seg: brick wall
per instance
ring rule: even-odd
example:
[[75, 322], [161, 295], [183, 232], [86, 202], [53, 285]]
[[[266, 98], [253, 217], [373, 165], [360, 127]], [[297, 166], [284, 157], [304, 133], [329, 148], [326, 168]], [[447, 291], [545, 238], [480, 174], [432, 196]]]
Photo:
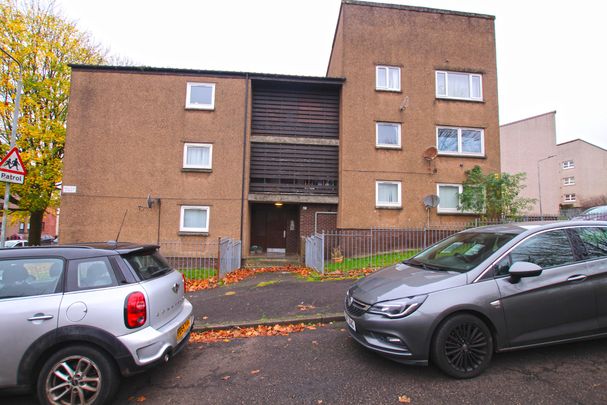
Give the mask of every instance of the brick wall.
[[[337, 205], [331, 204], [302, 204], [300, 207], [300, 214], [299, 216], [300, 220], [299, 227], [301, 236], [304, 237], [308, 236], [314, 233], [315, 213], [318, 212], [337, 212]], [[332, 231], [336, 230], [336, 225], [337, 215], [327, 214], [319, 214], [317, 217], [317, 232], [328, 231]]]

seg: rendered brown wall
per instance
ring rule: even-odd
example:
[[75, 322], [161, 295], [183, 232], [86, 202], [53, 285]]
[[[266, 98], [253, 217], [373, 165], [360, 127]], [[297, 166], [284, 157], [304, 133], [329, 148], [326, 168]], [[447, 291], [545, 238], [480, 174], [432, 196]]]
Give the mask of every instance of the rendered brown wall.
[[[421, 225], [426, 222], [426, 212], [422, 202], [424, 196], [437, 193], [437, 183], [463, 183], [465, 171], [479, 164], [485, 171], [499, 171], [499, 137], [494, 25], [493, 18], [415, 11], [394, 7], [370, 6], [343, 3], [339, 23], [343, 33], [338, 31], [329, 70], [329, 75], [343, 75], [347, 79], [342, 89], [342, 100], [340, 142], [340, 182], [339, 187], [340, 207], [338, 222], [340, 228], [369, 228], [375, 226], [398, 226]], [[436, 146], [436, 125], [483, 128], [485, 132], [485, 158], [439, 156], [430, 164], [421, 156], [428, 147]], [[444, 70], [483, 73], [483, 102], [444, 100], [435, 98], [435, 70]], [[375, 204], [375, 180], [402, 181], [402, 209], [376, 209]], [[401, 122], [402, 126], [401, 150], [382, 150], [375, 147], [375, 121]], [[375, 91], [375, 65], [401, 66], [401, 92]], [[437, 215], [433, 209], [431, 223], [459, 222], [470, 218], [456, 215]], [[407, 96], [409, 105], [402, 112], [399, 106]]]
[[[63, 184], [77, 186], [76, 194], [62, 194], [60, 231], [62, 243], [115, 239], [124, 216], [127, 212], [119, 239], [137, 242], [157, 242], [159, 209], [157, 205], [150, 209], [145, 206], [148, 194], [161, 199], [160, 216], [160, 241], [182, 240], [186, 242], [215, 239], [221, 236], [240, 238], [245, 80], [238, 78], [144, 72], [89, 70], [77, 67], [72, 74]], [[179, 233], [180, 205], [210, 205], [209, 232], [207, 236], [184, 236]], [[186, 172], [182, 170], [184, 142], [213, 143], [212, 172]], [[186, 85], [188, 81], [215, 83], [215, 109], [211, 111], [185, 109]]]

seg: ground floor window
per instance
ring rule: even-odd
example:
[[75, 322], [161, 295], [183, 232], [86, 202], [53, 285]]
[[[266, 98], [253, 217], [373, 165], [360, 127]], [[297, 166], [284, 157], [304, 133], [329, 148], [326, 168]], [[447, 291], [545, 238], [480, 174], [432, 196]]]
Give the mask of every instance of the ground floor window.
[[463, 190], [463, 186], [460, 184], [437, 184], [437, 193], [439, 197], [439, 203], [437, 207], [437, 212], [442, 213], [457, 213], [461, 212], [459, 201], [459, 196]]
[[399, 208], [402, 206], [401, 197], [401, 182], [397, 181], [376, 181], [376, 206], [386, 208]]
[[180, 231], [187, 232], [208, 232], [209, 228], [209, 214], [210, 208], [207, 206], [181, 206], [180, 227]]

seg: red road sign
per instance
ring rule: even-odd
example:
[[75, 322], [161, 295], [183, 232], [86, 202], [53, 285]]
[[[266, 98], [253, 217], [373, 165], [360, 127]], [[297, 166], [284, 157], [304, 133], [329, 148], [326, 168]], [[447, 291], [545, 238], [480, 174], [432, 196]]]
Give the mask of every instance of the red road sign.
[[26, 173], [24, 166], [18, 151], [17, 147], [13, 147], [4, 158], [0, 162], [0, 181], [21, 184], [23, 184]]

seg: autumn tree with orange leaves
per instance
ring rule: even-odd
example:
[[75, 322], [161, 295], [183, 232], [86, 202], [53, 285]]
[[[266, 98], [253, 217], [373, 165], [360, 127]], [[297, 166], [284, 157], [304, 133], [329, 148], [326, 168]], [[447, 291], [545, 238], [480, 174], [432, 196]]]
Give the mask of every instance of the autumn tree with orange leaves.
[[[42, 219], [46, 209], [58, 207], [60, 194], [58, 187], [62, 178], [62, 173], [70, 79], [70, 64], [99, 64], [104, 62], [105, 52], [97, 45], [92, 42], [88, 34], [78, 30], [75, 24], [68, 21], [60, 15], [52, 1], [48, 2], [32, 0], [0, 0], [0, 46], [23, 65], [23, 87], [16, 143], [27, 171], [24, 184], [11, 186], [12, 197], [18, 200], [19, 208], [11, 213], [11, 221], [30, 219], [29, 245], [40, 244]], [[2, 52], [2, 63], [0, 73], [0, 153], [3, 157], [8, 151], [16, 93], [16, 87], [19, 76], [19, 66]], [[0, 183], [0, 192], [4, 194], [4, 183]]]

